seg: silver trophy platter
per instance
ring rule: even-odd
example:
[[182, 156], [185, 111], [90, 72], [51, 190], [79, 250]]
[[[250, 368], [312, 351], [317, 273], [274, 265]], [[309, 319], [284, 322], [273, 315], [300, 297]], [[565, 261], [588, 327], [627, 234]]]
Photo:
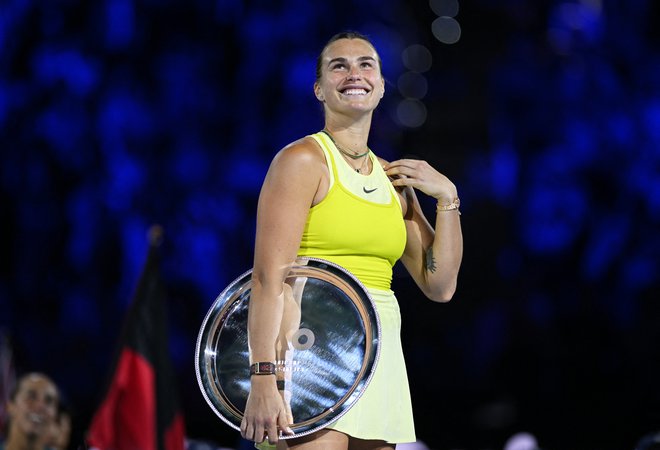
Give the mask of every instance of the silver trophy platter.
[[[287, 276], [283, 314], [276, 346], [276, 375], [278, 388], [294, 420], [290, 425], [295, 434], [280, 436], [285, 439], [306, 435], [325, 427], [345, 414], [362, 394], [369, 382], [378, 361], [380, 324], [373, 302], [364, 286], [350, 273], [336, 264], [316, 258], [298, 258]], [[198, 335], [195, 356], [196, 375], [203, 396], [213, 411], [228, 425], [239, 430], [250, 387], [247, 322], [252, 270], [248, 270], [228, 285], [212, 305], [203, 322]]]

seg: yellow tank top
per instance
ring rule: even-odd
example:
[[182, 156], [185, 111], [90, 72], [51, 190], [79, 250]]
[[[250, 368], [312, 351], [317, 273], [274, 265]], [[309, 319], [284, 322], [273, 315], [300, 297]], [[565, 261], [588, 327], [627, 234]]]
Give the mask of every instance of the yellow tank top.
[[332, 141], [325, 133], [320, 132], [311, 136], [323, 149], [330, 172], [330, 187], [325, 198], [310, 209], [303, 234], [298, 255], [325, 259], [341, 266], [356, 276], [366, 287], [387, 290], [391, 288], [392, 270], [393, 266], [403, 253], [406, 241], [406, 232], [401, 209], [397, 193], [373, 153], [368, 154], [373, 164], [373, 170], [368, 176], [355, 172], [341, 155]]

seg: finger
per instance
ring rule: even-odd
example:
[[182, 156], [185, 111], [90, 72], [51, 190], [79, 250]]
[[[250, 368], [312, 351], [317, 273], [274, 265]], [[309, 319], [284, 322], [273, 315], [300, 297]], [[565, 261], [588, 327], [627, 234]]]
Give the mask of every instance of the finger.
[[392, 179], [404, 178], [408, 178], [410, 173], [410, 171], [403, 170], [400, 168], [395, 168], [385, 171], [386, 175]]
[[251, 428], [252, 428], [246, 419], [244, 418], [241, 423], [241, 427], [240, 428], [242, 437], [246, 439], [251, 439], [252, 435], [251, 434]]
[[262, 442], [266, 439], [266, 431], [263, 426], [264, 425], [257, 425], [254, 429], [254, 434], [248, 438], [252, 441], [256, 442], [258, 444]]
[[279, 415], [281, 416], [278, 419], [278, 425], [280, 430], [285, 434], [290, 435], [295, 434], [289, 425], [293, 423], [293, 417], [291, 411], [287, 409], [286, 414]]
[[401, 159], [394, 161], [390, 162], [385, 165], [385, 170], [392, 168], [399, 167], [415, 168], [416, 167], [420, 164], [420, 160], [410, 159]]
[[403, 176], [409, 176], [414, 174], [419, 171], [416, 165], [412, 164], [399, 164], [392, 166], [385, 169], [386, 174], [390, 175], [397, 174]]
[[402, 158], [396, 160], [390, 161], [387, 164], [387, 166], [394, 166], [399, 165], [406, 164], [410, 161], [412, 161], [410, 159]]
[[414, 186], [414, 181], [412, 178], [406, 177], [401, 177], [399, 178], [393, 179], [391, 182], [393, 186], [398, 187]]
[[279, 437], [279, 433], [276, 425], [273, 425], [268, 428], [267, 435], [269, 444], [276, 444], [278, 441]]
[[400, 173], [405, 166], [402, 165], [397, 163], [391, 163], [384, 167], [384, 171], [388, 174], [395, 174]]

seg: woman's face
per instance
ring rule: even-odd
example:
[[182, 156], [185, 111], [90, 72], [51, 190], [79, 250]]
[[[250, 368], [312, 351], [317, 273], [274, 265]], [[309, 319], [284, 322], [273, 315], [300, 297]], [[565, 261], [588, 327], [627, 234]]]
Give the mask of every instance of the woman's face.
[[325, 49], [322, 60], [322, 67], [321, 78], [315, 83], [314, 88], [317, 99], [325, 104], [326, 111], [345, 113], [374, 111], [384, 93], [384, 80], [381, 74], [377, 52], [369, 43], [361, 39], [341, 39], [332, 43]]
[[30, 375], [22, 381], [14, 399], [8, 403], [8, 410], [11, 421], [11, 426], [19, 433], [30, 437], [45, 436], [56, 416], [58, 401], [58, 394], [56, 386], [48, 379], [40, 375]]

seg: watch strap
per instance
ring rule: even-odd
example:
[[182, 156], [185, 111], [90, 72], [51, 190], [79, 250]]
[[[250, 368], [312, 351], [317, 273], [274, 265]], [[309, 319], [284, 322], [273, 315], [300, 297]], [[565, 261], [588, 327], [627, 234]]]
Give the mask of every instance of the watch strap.
[[276, 368], [274, 362], [256, 362], [250, 366], [250, 375], [271, 375], [275, 374]]

